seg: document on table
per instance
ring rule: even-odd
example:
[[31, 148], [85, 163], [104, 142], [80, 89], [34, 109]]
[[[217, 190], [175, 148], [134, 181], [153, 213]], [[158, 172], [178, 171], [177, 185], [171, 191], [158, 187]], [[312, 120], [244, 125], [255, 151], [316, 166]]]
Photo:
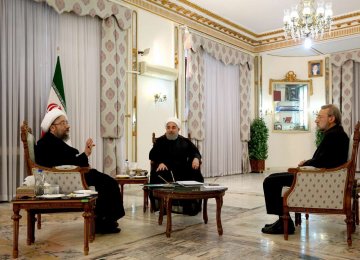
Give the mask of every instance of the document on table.
[[205, 184], [200, 182], [194, 181], [177, 181], [176, 183], [180, 185], [181, 186], [201, 186]]

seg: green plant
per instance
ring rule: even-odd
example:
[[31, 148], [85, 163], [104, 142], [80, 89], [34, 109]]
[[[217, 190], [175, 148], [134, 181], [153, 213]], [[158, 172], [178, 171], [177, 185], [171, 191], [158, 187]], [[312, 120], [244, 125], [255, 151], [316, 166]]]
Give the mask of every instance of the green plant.
[[315, 141], [316, 147], [318, 147], [322, 141], [324, 137], [324, 132], [318, 129], [316, 130], [316, 134]]
[[253, 160], [263, 160], [267, 159], [268, 155], [268, 138], [269, 136], [268, 129], [263, 119], [264, 118], [255, 118], [251, 124], [250, 129], [250, 140], [248, 145], [249, 151], [249, 158]]

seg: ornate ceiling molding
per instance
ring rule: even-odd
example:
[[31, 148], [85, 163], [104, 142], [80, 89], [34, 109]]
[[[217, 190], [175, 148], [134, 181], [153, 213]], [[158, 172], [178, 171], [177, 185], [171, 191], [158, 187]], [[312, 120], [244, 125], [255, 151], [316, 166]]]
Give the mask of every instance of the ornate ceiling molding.
[[[185, 25], [193, 29], [221, 40], [252, 53], [256, 53], [294, 46], [301, 44], [300, 42], [289, 39], [285, 39], [283, 30], [281, 29], [260, 34], [256, 34], [238, 25], [190, 2], [186, 0], [177, 0], [181, 5], [168, 0], [123, 0], [124, 2], [148, 11], [177, 23]], [[360, 11], [340, 16], [334, 18], [331, 35], [326, 34], [322, 39], [316, 41], [323, 41], [360, 34]]]

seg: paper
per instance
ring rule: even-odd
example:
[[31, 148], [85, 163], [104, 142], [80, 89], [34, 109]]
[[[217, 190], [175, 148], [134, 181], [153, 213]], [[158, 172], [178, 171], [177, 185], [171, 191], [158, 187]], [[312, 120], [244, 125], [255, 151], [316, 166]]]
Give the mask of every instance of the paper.
[[176, 183], [183, 186], [200, 186], [204, 184], [204, 183], [199, 182], [195, 181], [177, 181]]
[[206, 185], [206, 187], [204, 184], [203, 188], [206, 190], [220, 190], [226, 188], [228, 187], [222, 186], [210, 186]]

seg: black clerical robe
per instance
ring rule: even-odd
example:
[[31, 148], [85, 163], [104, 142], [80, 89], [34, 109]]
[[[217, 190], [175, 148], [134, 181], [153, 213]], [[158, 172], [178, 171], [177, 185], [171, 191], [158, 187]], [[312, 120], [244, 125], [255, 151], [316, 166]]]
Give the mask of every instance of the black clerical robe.
[[[163, 183], [165, 182], [157, 177], [159, 173], [155, 171], [160, 163], [164, 163], [167, 167], [173, 173], [175, 181], [188, 180], [193, 180], [203, 182], [204, 180], [200, 170], [200, 168], [196, 170], [192, 168], [192, 162], [194, 158], [198, 158], [201, 163], [201, 156], [196, 146], [188, 139], [184, 137], [179, 135], [176, 140], [168, 140], [165, 135], [163, 135], [157, 139], [153, 147], [150, 152], [149, 157], [153, 164], [151, 171], [151, 176], [150, 183]], [[170, 182], [173, 182], [171, 174], [167, 170], [160, 174], [163, 178]]]
[[[115, 221], [124, 216], [125, 214], [122, 201], [121, 202], [120, 190], [117, 182], [113, 178], [106, 174], [99, 172], [94, 169], [91, 170], [85, 174], [85, 179], [88, 186], [95, 186], [96, 191], [98, 191], [98, 198], [96, 204], [95, 212], [98, 219], [105, 219], [111, 221]], [[75, 165], [83, 167], [89, 166], [88, 159], [85, 153], [79, 154], [78, 150], [70, 146], [60, 139], [48, 132], [38, 141], [35, 147], [35, 159], [37, 164], [48, 167], [52, 167], [60, 165]]]
[[[188, 180], [192, 180], [201, 182], [205, 182], [201, 173], [200, 168], [196, 170], [192, 168], [192, 162], [194, 158], [198, 158], [201, 163], [201, 156], [196, 146], [188, 139], [179, 135], [176, 140], [168, 140], [165, 135], [163, 135], [157, 139], [149, 154], [149, 158], [152, 162], [150, 179], [150, 183], [164, 183], [164, 179], [168, 182]], [[201, 200], [190, 200], [186, 201], [182, 200], [174, 200], [172, 204], [175, 206], [180, 206], [180, 208], [174, 209], [176, 207], [173, 207], [173, 212], [195, 215], [201, 210]], [[167, 166], [168, 170], [155, 172], [160, 163], [163, 163]], [[153, 198], [150, 192], [150, 197], [153, 208], [156, 210], [158, 209], [158, 202]]]

